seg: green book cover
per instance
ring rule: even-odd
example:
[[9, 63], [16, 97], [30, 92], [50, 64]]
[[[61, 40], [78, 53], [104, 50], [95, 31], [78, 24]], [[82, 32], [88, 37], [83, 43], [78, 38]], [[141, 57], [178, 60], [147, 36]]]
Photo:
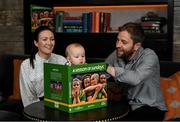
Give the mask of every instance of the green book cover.
[[103, 107], [107, 106], [107, 89], [106, 72], [105, 72], [107, 67], [105, 63], [96, 63], [71, 66], [57, 64], [53, 64], [45, 63], [44, 66], [44, 82], [45, 80], [44, 87], [45, 91], [44, 95], [45, 99], [44, 100], [45, 106], [65, 111], [65, 112], [72, 113], [87, 110]]

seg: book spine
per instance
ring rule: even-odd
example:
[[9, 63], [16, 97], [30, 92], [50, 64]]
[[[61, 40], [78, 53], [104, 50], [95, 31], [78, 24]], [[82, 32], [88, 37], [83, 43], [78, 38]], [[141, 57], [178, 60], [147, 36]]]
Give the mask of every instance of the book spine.
[[55, 28], [56, 32], [63, 32], [63, 23], [64, 11], [56, 11], [55, 23], [56, 27], [55, 25], [56, 29]]
[[154, 22], [148, 21], [150, 22], [141, 22], [141, 26], [154, 26], [159, 27], [160, 26], [160, 22]]
[[110, 30], [110, 25], [111, 17], [111, 13], [104, 13], [104, 26], [103, 24], [104, 28], [103, 26], [104, 30], [102, 31], [106, 32], [109, 32]]
[[63, 29], [63, 31], [69, 33], [73, 33], [82, 32], [83, 28], [82, 30], [83, 27], [82, 26], [72, 25], [65, 25]]
[[66, 22], [64, 23], [63, 21], [63, 25], [82, 25], [84, 23], [80, 22]]
[[65, 20], [64, 18], [63, 23], [82, 23], [82, 20]]
[[92, 13], [91, 11], [88, 15], [88, 32], [92, 32], [90, 33], [94, 32], [92, 31], [93, 23]]
[[81, 20], [83, 18], [79, 17], [67, 16], [63, 18], [65, 19], [63, 20]]
[[87, 26], [88, 22], [88, 13], [83, 13], [82, 17], [83, 15], [82, 19], [83, 17], [83, 32], [87, 33], [88, 31], [88, 24]]
[[164, 23], [166, 22], [166, 18], [164, 17], [141, 17], [141, 21], [143, 22], [150, 21], [154, 21]]
[[104, 23], [104, 13], [102, 12], [100, 12], [100, 25], [99, 32], [104, 32], [104, 25], [103, 27]]
[[94, 21], [95, 23], [94, 26], [95, 24], [94, 28], [95, 26], [94, 31], [96, 33], [98, 33], [100, 29], [100, 12], [95, 12], [95, 20]]

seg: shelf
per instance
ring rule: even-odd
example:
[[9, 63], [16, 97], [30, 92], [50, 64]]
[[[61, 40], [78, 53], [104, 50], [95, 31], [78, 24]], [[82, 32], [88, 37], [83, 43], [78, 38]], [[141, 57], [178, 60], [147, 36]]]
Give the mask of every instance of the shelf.
[[27, 0], [34, 4], [49, 5], [53, 6], [55, 5], [70, 6], [68, 5], [75, 6], [85, 6], [83, 5], [91, 6], [95, 6], [99, 5], [97, 6], [112, 5], [142, 5], [147, 4], [145, 5], [150, 4], [166, 4], [169, 2], [166, 0], [77, 0], [79, 1], [75, 0]]
[[88, 10], [94, 9], [98, 10], [99, 9], [139, 9], [143, 8], [141, 9], [152, 8], [158, 8], [158, 9], [162, 8], [167, 9], [168, 5], [167, 4], [163, 4], [155, 5], [151, 4], [149, 5], [110, 5], [106, 6], [108, 5], [104, 6], [61, 6], [61, 5], [53, 7], [54, 10], [56, 11], [60, 10], [58, 11], [63, 10], [63, 11], [70, 10], [80, 10], [84, 9], [85, 10], [90, 9]]
[[107, 36], [114, 36], [118, 34], [116, 33], [56, 33], [56, 36], [70, 36], [68, 35], [75, 36], [81, 36], [79, 37], [84, 36], [102, 36], [100, 37], [104, 36], [102, 37]]
[[[81, 13], [88, 12], [97, 11], [113, 13], [111, 15], [111, 22], [110, 24], [112, 28], [116, 28], [127, 22], [131, 21], [132, 22], [136, 22], [134, 21], [140, 22], [140, 18], [150, 11], [155, 11], [159, 16], [167, 18], [167, 25], [163, 27], [163, 33], [152, 33], [145, 34], [145, 39], [144, 43], [145, 47], [148, 47], [154, 49], [156, 53], [157, 53], [161, 60], [172, 60], [172, 55], [173, 33], [173, 0], [24, 0], [24, 25], [25, 35], [24, 33], [25, 47], [25, 54], [30, 54], [32, 47], [31, 19], [31, 15], [30, 6], [33, 5], [52, 7], [59, 7], [56, 9], [65, 11], [71, 15], [69, 16], [79, 16], [83, 14]], [[64, 52], [67, 45], [73, 42], [77, 42], [82, 44], [86, 50], [86, 54], [88, 58], [105, 58], [115, 49], [115, 45], [117, 37], [117, 33], [55, 33], [56, 44], [54, 52], [60, 54], [64, 55]]]
[[[59, 36], [64, 38], [65, 37], [69, 36], [70, 35], [72, 37], [90, 37], [91, 38], [99, 36], [102, 38], [105, 38], [111, 36], [112, 37], [117, 36], [118, 33], [56, 33], [56, 36]], [[146, 32], [145, 36], [146, 38], [153, 39], [167, 39], [168, 38], [168, 34], [166, 33], [154, 33], [150, 34], [152, 33], [147, 34]]]
[[[59, 36], [64, 38], [65, 37], [66, 37], [70, 35], [72, 37], [90, 37], [91, 38], [99, 36], [102, 38], [105, 38], [111, 36], [112, 37], [117, 36], [118, 33], [56, 33], [56, 36]], [[147, 34], [146, 32], [145, 36], [146, 38], [153, 39], [167, 39], [168, 38], [168, 34], [166, 33], [167, 34], [161, 33], [154, 33], [150, 34], [152, 33]]]
[[145, 34], [146, 38], [155, 39], [167, 39], [168, 38], [168, 34], [166, 33], [154, 33], [150, 34], [152, 33], [146, 34], [148, 33]]

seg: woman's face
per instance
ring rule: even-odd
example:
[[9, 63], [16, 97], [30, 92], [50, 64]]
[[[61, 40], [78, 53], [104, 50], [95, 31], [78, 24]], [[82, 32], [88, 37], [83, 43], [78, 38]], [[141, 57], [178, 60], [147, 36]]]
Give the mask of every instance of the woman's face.
[[90, 79], [91, 81], [90, 77], [91, 76], [87, 77], [84, 79], [84, 87], [86, 88], [91, 85], [91, 83]]
[[73, 89], [80, 90], [80, 82], [78, 81], [73, 81]]
[[37, 48], [38, 46], [38, 51], [39, 49], [38, 53], [40, 56], [41, 57], [47, 59], [50, 55], [52, 52], [54, 48], [55, 44], [54, 34], [50, 31], [49, 30], [45, 30], [39, 33], [39, 35], [38, 40], [34, 40], [34, 43]]
[[91, 77], [91, 85], [97, 85], [99, 80], [98, 77], [99, 76], [93, 75]]
[[102, 83], [106, 83], [107, 82], [106, 77], [106, 75], [105, 74], [101, 74], [100, 77], [100, 82]]

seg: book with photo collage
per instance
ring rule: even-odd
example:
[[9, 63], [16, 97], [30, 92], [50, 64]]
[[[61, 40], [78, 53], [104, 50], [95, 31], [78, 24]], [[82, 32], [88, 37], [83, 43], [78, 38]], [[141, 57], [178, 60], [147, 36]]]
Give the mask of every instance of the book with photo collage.
[[93, 63], [78, 65], [71, 66], [65, 65], [55, 64], [45, 63], [44, 66], [44, 90], [45, 88], [44, 97], [44, 105], [55, 109], [64, 111], [69, 113], [73, 113], [97, 108], [106, 107], [107, 105], [107, 79], [108, 77], [106, 72], [107, 64], [105, 63]]
[[31, 31], [33, 32], [40, 26], [46, 26], [50, 27], [54, 32], [55, 26], [55, 17], [53, 9], [50, 7], [39, 6], [35, 5], [31, 5]]

